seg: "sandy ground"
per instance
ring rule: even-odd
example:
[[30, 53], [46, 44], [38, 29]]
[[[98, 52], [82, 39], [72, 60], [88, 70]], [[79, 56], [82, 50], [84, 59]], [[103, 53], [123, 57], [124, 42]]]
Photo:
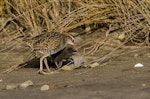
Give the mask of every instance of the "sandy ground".
[[[44, 98], [57, 99], [150, 99], [150, 67], [149, 62], [150, 58], [148, 56], [149, 49], [145, 49], [147, 50], [136, 52], [136, 53], [132, 53], [128, 55], [121, 56], [114, 59], [109, 60], [105, 66], [100, 66], [93, 68], [87, 68], [77, 69], [70, 71], [61, 71], [60, 73], [51, 75], [41, 75], [37, 73], [38, 69], [39, 68], [25, 68], [17, 70], [7, 74], [2, 74], [1, 73], [0, 78], [4, 81], [0, 82], [0, 99], [40, 99]], [[3, 90], [4, 87], [9, 84], [14, 84], [23, 82], [29, 80], [33, 81], [34, 85], [25, 89]], [[40, 91], [40, 87], [45, 84], [47, 84], [50, 86], [50, 90], [44, 92]], [[138, 68], [133, 67], [136, 63], [140, 63], [144, 64], [144, 67]]]

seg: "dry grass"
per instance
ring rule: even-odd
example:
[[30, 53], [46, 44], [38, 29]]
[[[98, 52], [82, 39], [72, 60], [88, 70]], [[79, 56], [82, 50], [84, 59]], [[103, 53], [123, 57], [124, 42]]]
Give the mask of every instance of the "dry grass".
[[[42, 0], [32, 0], [34, 1], [28, 0], [18, 0], [9, 2], [9, 0], [5, 0], [6, 4], [12, 7], [11, 9], [7, 9], [8, 14], [6, 14], [10, 17], [12, 17], [12, 20], [15, 19], [19, 21], [23, 26], [27, 28], [28, 31], [30, 31], [30, 35], [34, 36], [39, 34], [43, 31], [47, 31], [56, 30], [60, 32], [64, 32], [69, 31], [75, 28], [85, 24], [99, 23], [103, 23], [110, 20], [108, 19], [111, 13], [109, 13], [114, 11], [110, 9], [113, 6], [110, 4], [106, 4], [102, 1], [98, 4], [95, 2], [85, 2], [80, 0], [76, 1], [70, 0], [48, 0], [50, 1]], [[13, 9], [13, 13], [12, 11], [9, 11]]]
[[[4, 24], [0, 24], [1, 25], [0, 30], [1, 34], [0, 35], [1, 45], [5, 45], [3, 44], [9, 45], [14, 39], [17, 43], [19, 37], [19, 40], [23, 38], [25, 38], [29, 36], [32, 37], [40, 34], [41, 32], [46, 31], [50, 31], [55, 30], [61, 32], [67, 32], [72, 30], [76, 28], [80, 28], [81, 25], [85, 25], [94, 24], [94, 25], [105, 24], [105, 28], [111, 26], [111, 30], [107, 29], [106, 29], [104, 33], [106, 36], [103, 44], [99, 44], [93, 45], [95, 47], [88, 52], [93, 54], [97, 51], [100, 46], [104, 45], [106, 41], [110, 34], [117, 32], [119, 32], [119, 36], [120, 35], [124, 34], [125, 36], [124, 40], [121, 45], [117, 46], [116, 49], [128, 44], [132, 44], [138, 46], [148, 46], [149, 44], [150, 22], [150, 1], [148, 0], [92, 0], [12, 0], [5, 0], [4, 5], [5, 3], [5, 16], [7, 16], [7, 20], [5, 20]], [[12, 23], [15, 27], [15, 30], [9, 30], [8, 32], [7, 27], [8, 23]], [[4, 47], [2, 48], [7, 48], [8, 46]], [[106, 59], [109, 58], [108, 56]]]
[[[112, 25], [112, 31], [119, 30], [121, 33], [124, 33], [126, 36], [133, 44], [149, 44], [149, 26], [150, 25], [150, 15], [149, 14], [150, 13], [149, 0], [132, 0], [132, 1], [128, 1], [128, 0], [120, 0], [119, 2], [118, 0], [97, 0], [98, 1], [90, 0], [15, 0], [15, 1], [5, 0], [6, 7], [5, 12], [7, 12], [7, 17], [9, 17], [10, 19], [9, 21], [13, 21], [14, 23], [16, 22], [16, 27], [17, 27], [18, 31], [21, 31], [21, 35], [19, 35], [17, 34], [19, 36], [23, 35], [23, 36], [27, 35], [27, 34], [31, 36], [35, 36], [41, 33], [42, 31], [51, 31], [51, 30], [55, 30], [60, 32], [67, 32], [75, 28], [79, 27], [86, 24], [111, 24]], [[21, 31], [20, 27], [24, 27], [26, 29], [26, 32], [23, 31]], [[2, 24], [1, 30], [4, 29], [5, 24], [4, 26]], [[13, 20], [17, 20], [17, 22], [15, 21], [15, 22]]]

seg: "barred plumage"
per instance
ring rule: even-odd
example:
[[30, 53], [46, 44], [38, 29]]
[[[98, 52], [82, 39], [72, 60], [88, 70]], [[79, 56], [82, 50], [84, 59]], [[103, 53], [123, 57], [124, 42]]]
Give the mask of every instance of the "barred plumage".
[[[47, 54], [51, 53], [49, 54], [54, 54], [63, 49], [64, 49], [64, 48], [66, 45], [67, 41], [64, 35], [63, 35], [58, 32], [47, 32], [32, 38], [28, 43], [30, 43], [30, 45], [34, 50], [42, 52], [44, 55], [44, 53]], [[45, 51], [46, 50], [48, 51]], [[49, 53], [46, 53], [47, 52]]]
[[39, 72], [43, 74], [47, 74], [47, 73], [43, 71], [43, 59], [44, 61], [44, 62], [49, 72], [51, 73], [49, 67], [47, 63], [46, 57], [50, 56], [51, 55], [55, 54], [64, 49], [67, 44], [71, 44], [71, 45], [75, 46], [74, 38], [70, 35], [66, 33], [61, 34], [58, 32], [47, 32], [32, 38], [28, 41], [27, 42], [28, 45], [35, 51], [37, 51], [43, 54], [43, 55], [40, 59], [40, 68]]

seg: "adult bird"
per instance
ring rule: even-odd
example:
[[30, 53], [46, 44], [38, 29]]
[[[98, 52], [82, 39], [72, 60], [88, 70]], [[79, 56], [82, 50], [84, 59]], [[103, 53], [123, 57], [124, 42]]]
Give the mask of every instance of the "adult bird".
[[[31, 47], [34, 50], [32, 51], [38, 52], [42, 54], [42, 57], [40, 57], [40, 66], [39, 73], [44, 74], [51, 74], [56, 72], [52, 72], [49, 67], [48, 65], [47, 58], [47, 57], [55, 54], [62, 50], [68, 45], [70, 45], [74, 47], [72, 48], [76, 50], [76, 48], [75, 39], [71, 35], [67, 33], [64, 33], [60, 34], [62, 33], [51, 31], [53, 32], [47, 32], [34, 37], [27, 41], [27, 45]], [[43, 69], [43, 62], [44, 62], [46, 67], [48, 71], [49, 72], [45, 72]], [[59, 63], [55, 62], [56, 66], [58, 66], [57, 64]]]

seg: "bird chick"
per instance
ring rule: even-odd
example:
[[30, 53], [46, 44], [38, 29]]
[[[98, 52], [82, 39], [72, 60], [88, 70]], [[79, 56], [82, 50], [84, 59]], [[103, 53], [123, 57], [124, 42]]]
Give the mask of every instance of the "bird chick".
[[73, 55], [79, 54], [78, 53], [77, 51], [73, 46], [69, 45], [67, 46], [63, 49], [63, 50], [56, 54], [52, 56], [53, 58], [53, 60], [55, 64], [57, 67], [58, 70], [61, 66], [62, 68], [62, 61], [65, 59], [69, 58]]

